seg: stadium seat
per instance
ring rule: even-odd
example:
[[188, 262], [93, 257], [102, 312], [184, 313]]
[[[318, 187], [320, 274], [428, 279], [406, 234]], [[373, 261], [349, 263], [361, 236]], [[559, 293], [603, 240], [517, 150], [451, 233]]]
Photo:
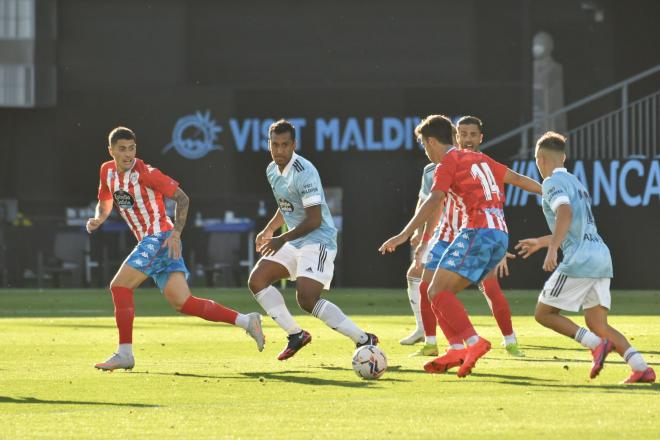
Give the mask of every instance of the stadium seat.
[[39, 250], [37, 254], [37, 278], [38, 286], [41, 288], [47, 276], [51, 278], [53, 282], [53, 287], [61, 287], [61, 277], [65, 275], [70, 275], [73, 286], [80, 287], [84, 286], [85, 257], [89, 252], [90, 247], [88, 234], [83, 231], [58, 231], [55, 236], [53, 253], [44, 255], [43, 251]]
[[240, 255], [241, 237], [240, 233], [211, 233], [209, 236], [206, 257], [206, 261], [201, 264], [206, 278], [207, 286], [215, 286], [216, 277], [219, 273], [223, 279], [223, 284], [225, 287], [236, 286], [242, 282], [241, 278]]

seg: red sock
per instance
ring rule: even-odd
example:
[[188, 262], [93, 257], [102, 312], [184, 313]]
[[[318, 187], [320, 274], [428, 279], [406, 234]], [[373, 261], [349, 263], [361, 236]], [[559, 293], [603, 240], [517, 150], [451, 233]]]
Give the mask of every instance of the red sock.
[[507, 336], [513, 334], [510, 308], [508, 302], [501, 289], [497, 278], [491, 278], [483, 281], [482, 284], [484, 293], [491, 303], [492, 312], [501, 331], [503, 336]]
[[184, 304], [180, 312], [184, 314], [199, 317], [209, 321], [218, 322], [223, 322], [234, 325], [238, 316], [238, 312], [223, 306], [209, 299], [198, 298], [191, 295]]
[[477, 335], [475, 330], [470, 321], [466, 311], [460, 301], [452, 291], [441, 291], [433, 299], [433, 310], [442, 315], [448, 324], [455, 330], [462, 341], [471, 337]]
[[123, 287], [112, 287], [111, 290], [113, 300], [115, 308], [114, 314], [119, 334], [119, 344], [132, 343], [132, 335], [134, 316], [134, 303], [133, 290]]
[[436, 311], [434, 306], [431, 305], [432, 308], [438, 323], [445, 337], [450, 345], [458, 344], [460, 345], [464, 344], [462, 339], [456, 330], [452, 327], [444, 316], [441, 311]]
[[425, 336], [436, 336], [436, 317], [432, 309], [431, 304], [428, 298], [428, 293], [429, 283], [425, 281], [421, 281], [419, 286], [420, 294], [420, 306], [422, 321], [424, 329]]

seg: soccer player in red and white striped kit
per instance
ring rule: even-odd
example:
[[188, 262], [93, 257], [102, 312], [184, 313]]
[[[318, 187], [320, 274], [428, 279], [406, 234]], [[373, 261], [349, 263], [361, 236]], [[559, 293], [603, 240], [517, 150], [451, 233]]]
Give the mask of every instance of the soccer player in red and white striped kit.
[[[222, 322], [241, 327], [256, 341], [259, 351], [263, 351], [264, 341], [260, 313], [242, 314], [210, 300], [193, 296], [187, 283], [189, 273], [181, 255], [181, 234], [186, 222], [189, 203], [189, 198], [181, 189], [178, 182], [155, 168], [136, 158], [136, 137], [132, 130], [124, 127], [118, 127], [110, 131], [108, 151], [113, 160], [103, 163], [100, 169], [100, 180], [95, 217], [88, 220], [86, 227], [89, 234], [99, 228], [110, 214], [114, 203], [138, 241], [137, 245], [121, 266], [109, 285], [115, 308], [115, 317], [119, 335], [119, 346], [117, 352], [104, 362], [96, 364], [94, 368], [111, 371], [119, 368], [132, 369], [135, 364], [132, 347], [132, 336], [134, 316], [134, 290], [151, 276], [172, 307], [181, 313], [199, 317], [209, 321]], [[165, 212], [164, 197], [175, 200], [176, 206], [174, 223]]]
[[[420, 287], [420, 306], [425, 335], [425, 345], [412, 355], [436, 356], [438, 352], [435, 335], [437, 322], [427, 295], [431, 281], [443, 253], [453, 240], [467, 224], [468, 219], [466, 207], [462, 199], [453, 192], [448, 192], [446, 199], [446, 205], [440, 222], [436, 228], [430, 219], [426, 231], [436, 229], [432, 236], [426, 232], [416, 252], [416, 262], [425, 264]], [[492, 274], [478, 284], [479, 289], [484, 295], [500, 329], [504, 339], [503, 344], [510, 355], [520, 357], [524, 356], [518, 345], [516, 336], [513, 329], [509, 304], [501, 289], [496, 274]], [[457, 144], [462, 149], [479, 152], [483, 137], [483, 122], [475, 116], [464, 116], [457, 123]], [[459, 338], [446, 334], [451, 349], [462, 349], [463, 341]], [[508, 276], [508, 268], [505, 257], [495, 271]], [[436, 165], [428, 166], [424, 170], [434, 172]], [[432, 183], [428, 183], [427, 194], [430, 194]]]

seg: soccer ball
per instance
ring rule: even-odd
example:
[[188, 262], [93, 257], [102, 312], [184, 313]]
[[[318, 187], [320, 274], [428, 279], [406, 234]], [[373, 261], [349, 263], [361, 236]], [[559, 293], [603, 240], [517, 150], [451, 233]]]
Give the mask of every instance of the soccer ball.
[[378, 379], [384, 374], [387, 369], [387, 359], [384, 353], [377, 347], [373, 345], [365, 345], [356, 349], [353, 355], [352, 362], [353, 369], [358, 377], [365, 379]]

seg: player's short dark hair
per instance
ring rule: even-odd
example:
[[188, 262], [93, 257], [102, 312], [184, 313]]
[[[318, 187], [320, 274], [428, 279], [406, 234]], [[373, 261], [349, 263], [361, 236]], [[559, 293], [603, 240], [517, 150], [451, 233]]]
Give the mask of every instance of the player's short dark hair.
[[564, 153], [566, 144], [566, 137], [558, 133], [552, 131], [548, 131], [540, 137], [537, 143], [537, 147]]
[[130, 129], [125, 127], [120, 126], [115, 128], [109, 133], [108, 137], [109, 145], [113, 145], [119, 140], [131, 140], [136, 141], [136, 137], [134, 132]]
[[283, 134], [289, 132], [293, 141], [295, 141], [296, 136], [295, 131], [295, 127], [288, 121], [284, 119], [279, 120], [274, 122], [270, 125], [269, 130], [269, 139], [274, 134]]
[[479, 118], [474, 116], [467, 115], [460, 118], [457, 123], [457, 126], [464, 125], [474, 125], [478, 126], [479, 130], [479, 132], [483, 134], [483, 123]]
[[451, 145], [454, 144], [456, 130], [448, 117], [443, 115], [429, 115], [419, 123], [415, 129], [415, 136], [425, 138], [433, 137], [442, 143]]

